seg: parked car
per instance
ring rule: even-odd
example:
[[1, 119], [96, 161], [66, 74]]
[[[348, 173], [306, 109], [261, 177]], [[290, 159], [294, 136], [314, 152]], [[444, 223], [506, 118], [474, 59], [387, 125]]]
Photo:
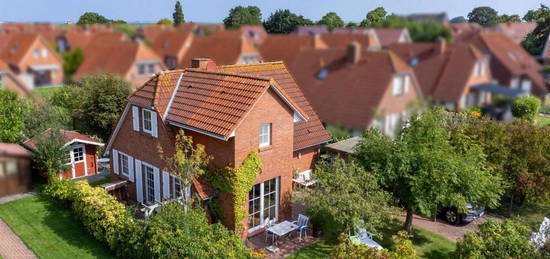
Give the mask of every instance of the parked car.
[[482, 206], [475, 206], [469, 203], [467, 205], [468, 212], [464, 213], [458, 213], [458, 208], [444, 208], [440, 211], [443, 216], [447, 222], [451, 224], [456, 225], [463, 223], [469, 223], [484, 215], [485, 213], [485, 208]]

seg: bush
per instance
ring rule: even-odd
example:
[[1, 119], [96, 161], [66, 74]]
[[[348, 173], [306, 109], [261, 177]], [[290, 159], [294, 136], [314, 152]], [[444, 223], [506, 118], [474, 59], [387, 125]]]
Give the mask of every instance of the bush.
[[524, 119], [532, 123], [538, 114], [541, 104], [541, 102], [539, 98], [532, 96], [524, 96], [517, 99], [513, 102], [512, 109], [512, 113], [514, 117]]

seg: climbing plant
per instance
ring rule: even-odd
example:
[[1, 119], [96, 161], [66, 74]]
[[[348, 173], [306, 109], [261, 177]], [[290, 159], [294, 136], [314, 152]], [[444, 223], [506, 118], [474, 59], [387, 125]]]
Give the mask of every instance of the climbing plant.
[[207, 176], [209, 178], [209, 182], [216, 188], [221, 191], [232, 195], [233, 199], [234, 219], [234, 229], [238, 231], [243, 229], [242, 221], [247, 216], [247, 212], [242, 206], [247, 200], [249, 191], [251, 190], [261, 169], [261, 160], [259, 156], [256, 152], [251, 152], [246, 158], [239, 168], [227, 167]]

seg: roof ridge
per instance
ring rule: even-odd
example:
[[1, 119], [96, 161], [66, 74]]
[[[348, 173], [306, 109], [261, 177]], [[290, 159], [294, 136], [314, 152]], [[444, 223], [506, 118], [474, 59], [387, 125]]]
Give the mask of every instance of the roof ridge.
[[264, 62], [253, 64], [241, 64], [223, 65], [217, 67], [219, 68], [232, 68], [241, 67], [258, 66], [268, 65], [277, 64], [283, 64], [283, 61], [272, 61], [268, 62]]
[[265, 81], [269, 81], [273, 78], [270, 78], [262, 76], [243, 74], [239, 73], [229, 72], [217, 70], [206, 70], [195, 68], [189, 68], [185, 69], [186, 73], [188, 71], [197, 73], [210, 74], [222, 75], [238, 77], [245, 78], [260, 80]]

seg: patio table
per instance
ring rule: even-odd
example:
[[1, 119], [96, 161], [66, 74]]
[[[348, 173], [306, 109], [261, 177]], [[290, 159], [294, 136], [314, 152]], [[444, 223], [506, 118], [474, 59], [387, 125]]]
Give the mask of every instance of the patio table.
[[298, 228], [298, 225], [295, 224], [289, 221], [283, 221], [283, 222], [276, 224], [269, 228], [268, 227], [268, 231], [269, 231], [278, 237], [275, 241], [278, 246], [278, 238], [284, 236]]

